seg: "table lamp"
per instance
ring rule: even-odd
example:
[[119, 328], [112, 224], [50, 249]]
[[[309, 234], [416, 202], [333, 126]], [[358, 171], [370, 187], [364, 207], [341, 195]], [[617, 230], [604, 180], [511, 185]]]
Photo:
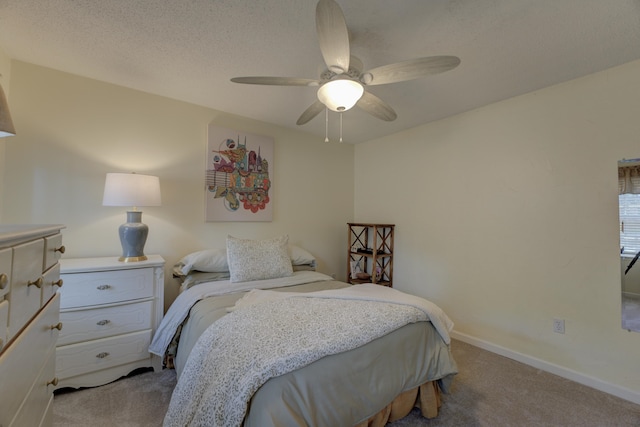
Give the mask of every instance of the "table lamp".
[[148, 225], [141, 223], [142, 212], [137, 209], [142, 206], [161, 206], [160, 186], [158, 177], [133, 173], [107, 173], [105, 183], [103, 199], [103, 206], [132, 206], [131, 210], [127, 211], [127, 222], [119, 226], [119, 235], [122, 248], [122, 255], [118, 260], [122, 262], [132, 262], [143, 261], [147, 259], [143, 252], [148, 234]]

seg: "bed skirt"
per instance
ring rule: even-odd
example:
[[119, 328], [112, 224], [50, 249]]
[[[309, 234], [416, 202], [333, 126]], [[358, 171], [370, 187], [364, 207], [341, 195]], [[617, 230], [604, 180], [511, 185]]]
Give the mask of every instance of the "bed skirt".
[[429, 419], [437, 417], [441, 402], [440, 391], [436, 381], [429, 381], [413, 389], [404, 392], [399, 395], [388, 405], [378, 413], [353, 427], [381, 427], [389, 423], [401, 419], [408, 415], [414, 407], [419, 407], [423, 416]]

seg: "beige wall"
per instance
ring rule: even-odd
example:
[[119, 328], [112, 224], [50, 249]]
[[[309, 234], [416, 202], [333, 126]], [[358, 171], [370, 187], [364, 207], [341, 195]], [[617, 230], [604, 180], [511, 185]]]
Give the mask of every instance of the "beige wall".
[[[8, 100], [9, 106], [11, 106], [10, 92], [11, 62], [10, 58], [0, 49], [0, 84], [2, 87]], [[12, 137], [6, 137], [4, 138], [0, 138], [0, 166], [4, 165], [5, 151], [5, 146], [6, 142], [11, 140]], [[4, 186], [4, 174], [0, 172], [0, 206], [2, 205]], [[0, 223], [2, 220], [2, 209], [0, 209]]]
[[[227, 233], [243, 238], [266, 238], [288, 233], [292, 242], [308, 249], [317, 257], [320, 271], [342, 278], [346, 269], [346, 223], [353, 218], [353, 145], [325, 144], [321, 138], [312, 138], [302, 133], [192, 105], [20, 62], [13, 62], [11, 103], [13, 118], [19, 135], [6, 142], [6, 161], [3, 168], [6, 183], [1, 205], [2, 221], [6, 223], [61, 223], [66, 225], [63, 238], [68, 250], [64, 257], [108, 256], [121, 254], [117, 228], [125, 221], [125, 208], [101, 206], [105, 174], [109, 172], [138, 172], [160, 176], [163, 206], [144, 208], [143, 220], [151, 229], [144, 252], [162, 254], [170, 267], [186, 253], [208, 247], [224, 247]], [[212, 121], [226, 127], [269, 136], [275, 139], [273, 189], [271, 196], [274, 204], [273, 221], [252, 223], [204, 223], [204, 176], [207, 126]], [[177, 287], [166, 268], [166, 306], [175, 298]]]
[[[633, 63], [499, 103], [404, 132], [356, 146], [355, 179], [355, 221], [392, 222], [396, 224], [394, 287], [430, 298], [447, 311], [455, 322], [458, 335], [537, 363], [640, 402], [640, 378], [638, 365], [640, 334], [621, 330], [619, 246], [617, 200], [617, 160], [640, 156], [640, 110], [640, 62]], [[554, 317], [566, 320], [565, 335], [551, 332]]]

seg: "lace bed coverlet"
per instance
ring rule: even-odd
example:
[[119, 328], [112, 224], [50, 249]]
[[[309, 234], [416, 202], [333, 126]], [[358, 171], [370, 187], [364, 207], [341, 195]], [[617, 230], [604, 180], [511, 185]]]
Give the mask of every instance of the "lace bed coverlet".
[[[193, 349], [175, 390], [164, 422], [164, 426], [241, 426], [251, 397], [267, 380], [305, 366], [325, 356], [354, 349], [409, 323], [431, 320], [449, 342], [448, 332], [453, 326], [450, 320], [437, 306], [420, 298], [422, 304], [405, 305], [380, 301], [398, 291], [376, 285], [360, 285], [346, 290], [321, 291], [302, 295], [269, 291], [252, 291], [245, 298], [245, 304], [238, 304], [238, 308], [212, 324], [202, 335]], [[369, 301], [366, 294], [368, 287], [378, 301]], [[259, 294], [263, 300], [258, 303], [251, 301]], [[398, 292], [404, 300], [407, 295]]]

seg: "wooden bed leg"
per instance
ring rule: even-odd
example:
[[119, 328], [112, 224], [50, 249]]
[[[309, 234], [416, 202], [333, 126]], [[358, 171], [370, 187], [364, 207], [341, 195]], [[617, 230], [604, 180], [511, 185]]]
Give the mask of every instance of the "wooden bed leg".
[[422, 414], [424, 417], [429, 419], [434, 418], [438, 415], [438, 410], [441, 405], [440, 392], [436, 382], [434, 380], [420, 385], [420, 405]]

